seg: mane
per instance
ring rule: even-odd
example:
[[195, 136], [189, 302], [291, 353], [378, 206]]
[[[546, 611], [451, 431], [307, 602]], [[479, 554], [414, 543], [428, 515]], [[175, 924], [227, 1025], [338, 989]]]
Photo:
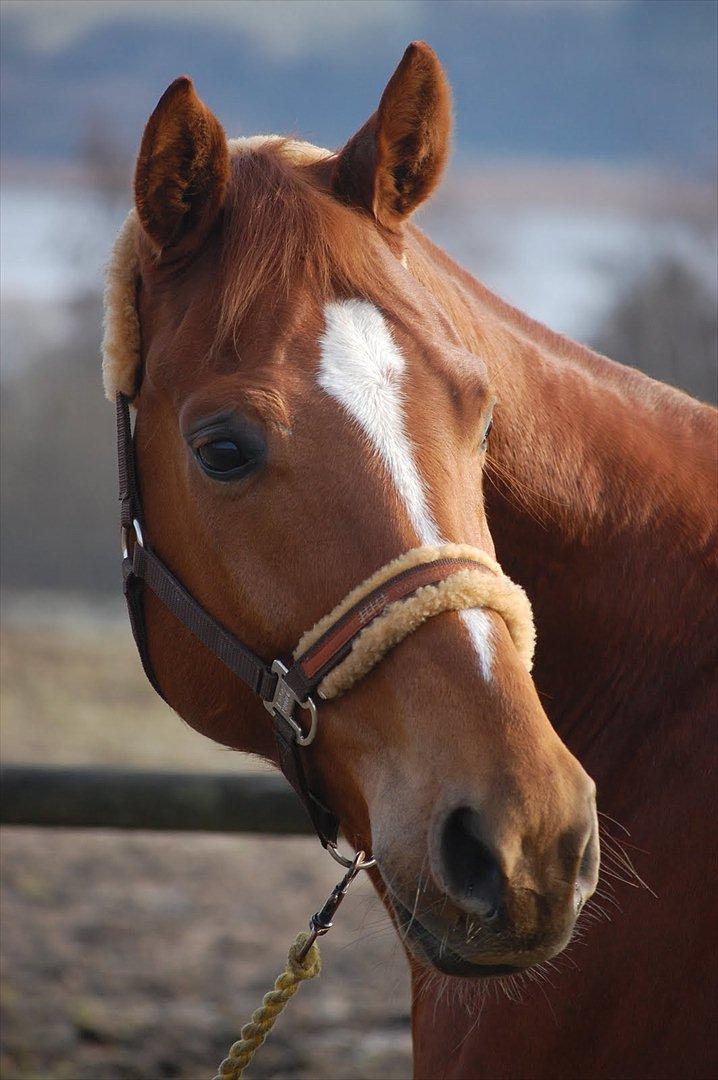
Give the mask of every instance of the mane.
[[[450, 316], [467, 349], [485, 356], [492, 354], [501, 362], [506, 353], [506, 332], [514, 342], [537, 351], [552, 362], [566, 362], [583, 371], [595, 384], [613, 391], [618, 387], [623, 396], [629, 396], [649, 409], [689, 416], [698, 423], [713, 424], [716, 411], [709, 405], [698, 401], [682, 390], [654, 379], [637, 369], [617, 362], [548, 327], [494, 293], [466, 270], [418, 229], [412, 229], [416, 244], [411, 261], [411, 271], [424, 287], [436, 297]], [[483, 317], [477, 319], [477, 305]]]

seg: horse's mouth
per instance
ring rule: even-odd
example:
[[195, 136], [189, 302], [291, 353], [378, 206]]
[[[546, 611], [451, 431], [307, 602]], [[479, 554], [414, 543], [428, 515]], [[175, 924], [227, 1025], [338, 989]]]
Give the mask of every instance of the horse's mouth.
[[393, 894], [389, 893], [389, 898], [394, 909], [401, 938], [423, 960], [444, 974], [463, 978], [480, 979], [504, 976], [519, 973], [524, 967], [506, 964], [483, 964], [467, 960], [449, 946], [445, 940], [440, 940], [419, 921]]

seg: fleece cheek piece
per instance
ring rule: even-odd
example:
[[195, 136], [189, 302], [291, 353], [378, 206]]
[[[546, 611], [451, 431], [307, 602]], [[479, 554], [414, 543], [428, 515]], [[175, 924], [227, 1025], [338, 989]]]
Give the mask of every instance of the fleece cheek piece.
[[329, 699], [339, 696], [373, 668], [387, 652], [429, 618], [442, 612], [481, 608], [496, 611], [504, 620], [523, 665], [530, 671], [534, 652], [535, 634], [531, 605], [522, 588], [506, 576], [496, 562], [479, 549], [464, 545], [443, 545], [439, 547], [421, 547], [408, 552], [383, 567], [353, 591], [301, 638], [293, 654], [298, 664], [303, 663], [320, 641], [354, 608], [383, 585], [413, 567], [443, 559], [468, 560], [476, 565], [459, 569], [439, 582], [422, 586], [410, 595], [387, 605], [354, 636], [349, 654], [332, 668], [318, 685], [319, 696]]
[[135, 210], [131, 210], [124, 222], [114, 243], [106, 271], [104, 298], [104, 317], [102, 351], [102, 368], [104, 389], [108, 400], [114, 403], [119, 392], [131, 400], [135, 395], [141, 360], [140, 347], [140, 329], [137, 308], [137, 287], [139, 279], [139, 262], [137, 252], [137, 239], [140, 226]]

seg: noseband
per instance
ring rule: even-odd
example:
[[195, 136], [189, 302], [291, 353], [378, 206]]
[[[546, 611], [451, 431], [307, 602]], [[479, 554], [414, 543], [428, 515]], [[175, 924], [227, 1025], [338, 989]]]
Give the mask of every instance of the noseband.
[[160, 601], [203, 645], [261, 699], [271, 717], [282, 770], [305, 807], [320, 841], [343, 866], [353, 864], [336, 850], [340, 821], [309, 788], [301, 752], [315, 740], [318, 724], [318, 700], [329, 700], [345, 692], [393, 647], [428, 618], [444, 611], [481, 607], [493, 609], [503, 617], [524, 664], [530, 669], [533, 651], [534, 631], [530, 604], [523, 590], [506, 576], [495, 561], [475, 547], [455, 545], [417, 548], [384, 566], [351, 593], [301, 638], [292, 656], [266, 663], [203, 608], [145, 542], [128, 397], [118, 392], [116, 406], [124, 587], [131, 627], [145, 673], [156, 692], [165, 698], [150, 659], [144, 610], [144, 586], [150, 588]]

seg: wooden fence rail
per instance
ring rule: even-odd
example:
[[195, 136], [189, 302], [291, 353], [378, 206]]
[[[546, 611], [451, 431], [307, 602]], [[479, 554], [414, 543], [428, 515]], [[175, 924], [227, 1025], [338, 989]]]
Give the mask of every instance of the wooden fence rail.
[[18, 826], [105, 828], [147, 830], [300, 835], [313, 833], [310, 822], [293, 792], [281, 775], [250, 774], [246, 775], [127, 770], [89, 767], [41, 767], [6, 764], [0, 771], [0, 824]]

